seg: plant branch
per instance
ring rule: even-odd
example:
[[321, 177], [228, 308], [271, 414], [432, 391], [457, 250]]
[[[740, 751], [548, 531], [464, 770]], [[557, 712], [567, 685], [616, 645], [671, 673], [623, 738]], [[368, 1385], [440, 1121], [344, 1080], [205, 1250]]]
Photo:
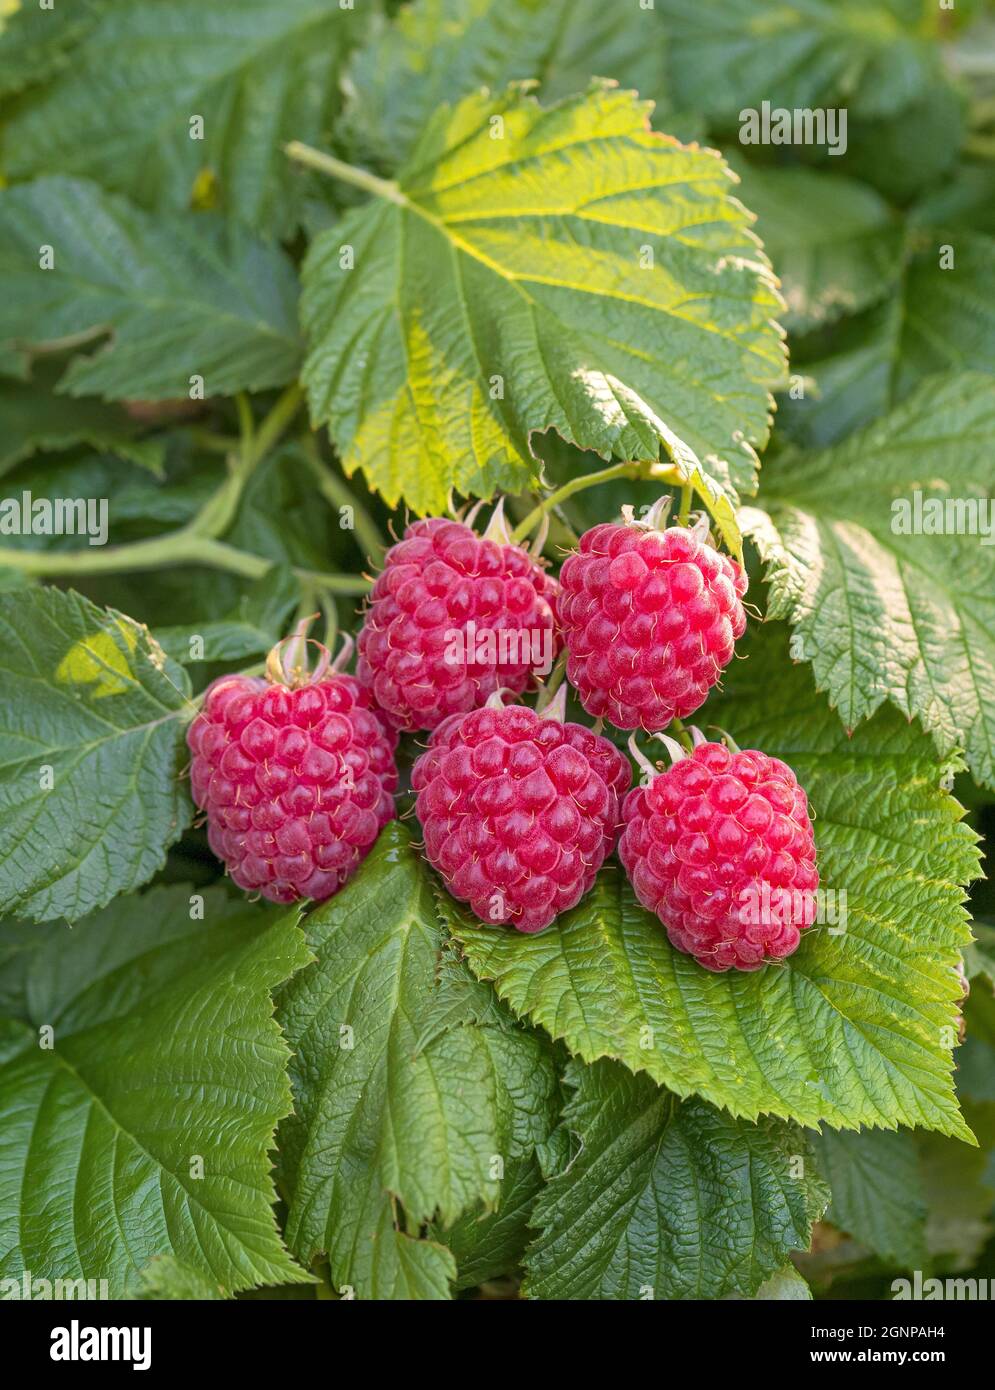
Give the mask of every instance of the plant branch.
[[673, 484], [682, 481], [674, 465], [656, 460], [652, 461], [625, 461], [593, 473], [580, 475], [550, 494], [528, 514], [512, 533], [512, 543], [520, 544], [541, 520], [544, 514], [571, 496], [590, 487], [619, 478], [628, 478], [634, 480], [656, 480]]
[[291, 141], [283, 146], [287, 157], [305, 166], [403, 206], [408, 206], [408, 200], [394, 181], [385, 180], [362, 168], [349, 164], [299, 141]]

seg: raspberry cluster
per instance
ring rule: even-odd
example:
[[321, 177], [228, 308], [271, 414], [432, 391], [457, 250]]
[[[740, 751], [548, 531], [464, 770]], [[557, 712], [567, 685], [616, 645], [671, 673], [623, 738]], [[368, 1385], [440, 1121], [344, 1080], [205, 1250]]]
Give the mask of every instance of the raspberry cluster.
[[552, 654], [555, 627], [553, 609], [555, 584], [522, 547], [477, 535], [468, 525], [440, 518], [428, 518], [409, 525], [402, 540], [388, 550], [383, 570], [376, 581], [358, 641], [358, 678], [371, 686], [377, 705], [395, 729], [430, 730], [451, 714], [475, 709], [500, 687], [517, 694], [524, 691], [533, 674]]
[[485, 922], [510, 924], [523, 932], [537, 932], [579, 901], [614, 845], [620, 823], [619, 799], [632, 782], [629, 761], [606, 739], [581, 726], [538, 715], [522, 705], [488, 707], [446, 719], [436, 730], [427, 748], [414, 765], [411, 784], [418, 793], [416, 810], [424, 832], [426, 857], [445, 879], [450, 892]]
[[797, 948], [801, 931], [815, 920], [817, 877], [815, 845], [806, 796], [787, 764], [756, 750], [733, 752], [719, 743], [701, 743], [690, 755], [630, 792], [625, 801], [619, 855], [642, 905], [659, 916], [673, 945], [712, 971], [759, 969], [766, 962], [787, 956]]
[[224, 676], [208, 688], [202, 708], [186, 736], [192, 753], [191, 782], [195, 802], [206, 812], [209, 844], [239, 886], [282, 904], [300, 898], [325, 899], [337, 891], [368, 852], [384, 824], [393, 817], [397, 774], [393, 754], [397, 736], [387, 733], [372, 709], [370, 691], [350, 675], [336, 674], [292, 688], [259, 678]]
[[619, 728], [658, 731], [699, 708], [731, 659], [735, 642], [745, 631], [746, 618], [741, 599], [748, 585], [743, 569], [685, 528], [677, 526], [661, 531], [634, 524], [605, 523], [584, 533], [577, 551], [565, 560], [561, 570], [558, 615], [568, 656], [567, 674], [588, 714], [605, 718]]

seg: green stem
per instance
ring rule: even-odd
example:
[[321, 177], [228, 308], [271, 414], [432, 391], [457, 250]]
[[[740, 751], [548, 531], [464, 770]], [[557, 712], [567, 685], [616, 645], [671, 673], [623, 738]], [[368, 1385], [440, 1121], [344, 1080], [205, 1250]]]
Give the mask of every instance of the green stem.
[[395, 182], [382, 179], [367, 170], [349, 164], [299, 141], [292, 141], [284, 145], [284, 152], [291, 159], [303, 165], [406, 207], [408, 201]]
[[689, 484], [685, 484], [681, 491], [680, 508], [677, 520], [677, 524], [686, 527], [689, 521], [691, 507], [693, 500], [693, 487]]
[[196, 535], [214, 539], [225, 532], [234, 520], [246, 484], [253, 473], [291, 423], [303, 400], [303, 393], [296, 381], [285, 389], [257, 429], [252, 418], [247, 396], [239, 396], [241, 445], [231, 464], [228, 476], [189, 524], [189, 529]]
[[565, 678], [568, 655], [565, 649], [560, 654], [549, 675], [541, 689], [536, 704], [536, 713], [540, 713], [548, 706]]
[[[73, 551], [46, 551], [0, 548], [0, 567], [9, 567], [28, 575], [42, 577], [69, 577], [115, 573], [131, 570], [151, 570], [193, 565], [217, 569], [251, 579], [261, 578], [273, 566], [271, 561], [185, 528], [167, 535], [124, 545]], [[332, 592], [344, 595], [360, 595], [368, 591], [370, 582], [358, 576], [330, 574], [300, 569], [295, 571], [298, 577], [316, 583]]]
[[387, 547], [374, 521], [341, 478], [321, 461], [313, 435], [303, 440], [303, 455], [321, 493], [336, 512], [345, 505], [353, 511], [354, 529], [360, 551], [370, 561], [379, 562]]
[[552, 493], [536, 506], [514, 530], [511, 537], [513, 543], [520, 544], [531, 532], [540, 521], [544, 513], [557, 506], [571, 496], [585, 489], [620, 478], [648, 481], [658, 481], [672, 486], [681, 481], [680, 474], [673, 463], [662, 460], [642, 461], [636, 460], [622, 462], [601, 470], [575, 478]]
[[574, 494], [589, 487], [623, 477], [634, 478], [640, 476], [640, 470], [645, 466], [639, 463], [623, 462], [597, 472], [578, 476], [552, 493], [533, 509], [513, 531], [511, 537], [513, 543], [520, 544], [535, 528], [540, 522], [544, 514]]
[[683, 722], [679, 719], [675, 717], [672, 721], [668, 729], [668, 734], [677, 740], [688, 752], [692, 752], [694, 746], [693, 741]]

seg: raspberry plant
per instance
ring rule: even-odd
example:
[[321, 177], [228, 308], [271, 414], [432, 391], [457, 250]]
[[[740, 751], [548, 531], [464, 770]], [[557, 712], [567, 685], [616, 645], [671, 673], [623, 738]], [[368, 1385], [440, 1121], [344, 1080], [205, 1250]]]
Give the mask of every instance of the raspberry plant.
[[[995, 903], [980, 877], [980, 843], [995, 827], [995, 553], [990, 536], [995, 357], [990, 20], [912, 0], [655, 0], [412, 0], [79, 1], [50, 7], [0, 6], [0, 890], [0, 1291], [17, 1298], [37, 1280], [103, 1280], [111, 1297], [444, 1299], [512, 1292], [536, 1299], [775, 1298], [890, 1290], [893, 1277], [986, 1268], [992, 1257], [995, 1043]], [[845, 111], [847, 147], [743, 142], [742, 115], [768, 108]], [[808, 897], [789, 921], [773, 915], [794, 889]]]

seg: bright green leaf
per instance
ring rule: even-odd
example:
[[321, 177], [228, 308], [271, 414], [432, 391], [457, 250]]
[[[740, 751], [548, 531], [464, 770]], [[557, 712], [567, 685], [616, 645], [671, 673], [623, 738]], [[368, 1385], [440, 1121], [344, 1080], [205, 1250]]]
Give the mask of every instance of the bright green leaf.
[[146, 630], [126, 617], [99, 609], [78, 595], [49, 587], [0, 595], [0, 898], [6, 909], [39, 920], [64, 917], [72, 922], [149, 879], [164, 862], [167, 849], [190, 820], [190, 801], [179, 777], [185, 759], [184, 726], [192, 711], [185, 674], [152, 643]]
[[564, 1112], [564, 1123], [580, 1140], [579, 1152], [565, 1172], [553, 1177], [537, 1202], [532, 1222], [542, 1231], [527, 1255], [527, 1290], [532, 1297], [564, 1299], [714, 1299], [732, 1291], [750, 1295], [784, 1263], [789, 1251], [809, 1247], [812, 1224], [828, 1202], [828, 1191], [816, 1173], [803, 1131], [779, 1121], [766, 1120], [756, 1125], [737, 1120], [699, 1099], [682, 1100], [658, 1088], [647, 1075], [634, 1075], [616, 1063], [601, 1061], [588, 1068], [572, 1063], [566, 1081], [576, 1089]]
[[272, 1206], [275, 1195], [267, 1153], [277, 1121], [289, 1111], [288, 1049], [273, 1018], [271, 991], [310, 959], [293, 916], [230, 901], [220, 888], [204, 893], [204, 920], [191, 920], [189, 889], [172, 887], [121, 900], [70, 930], [63, 923], [35, 929], [20, 974], [20, 1005], [3, 1026], [9, 1046], [0, 1050], [0, 1278], [107, 1279], [107, 1295], [119, 1298], [153, 1256], [167, 1253], [226, 1290], [305, 1279], [280, 1242]]
[[[435, 1217], [444, 1227], [481, 1201], [493, 1206], [501, 1195], [500, 1164], [530, 1152], [551, 1129], [556, 1082], [547, 1047], [487, 1001], [486, 1021], [478, 1021], [481, 1003], [472, 980], [462, 985], [451, 966], [438, 975], [443, 941], [432, 880], [407, 831], [396, 822], [385, 828], [369, 858], [342, 892], [307, 918], [307, 935], [318, 962], [287, 988], [278, 1013], [294, 1054], [291, 1073], [297, 1113], [281, 1128], [281, 1153], [288, 1184], [287, 1244], [306, 1265], [317, 1252], [327, 1252], [334, 1286], [353, 1288], [359, 1298], [445, 1297], [456, 1263], [445, 1247], [412, 1238], [422, 1224]], [[454, 996], [464, 999], [461, 1022], [453, 1008]]]
[[670, 946], [658, 920], [637, 905], [620, 871], [609, 867], [579, 906], [535, 937], [456, 918], [455, 933], [475, 974], [493, 980], [500, 997], [586, 1060], [614, 1057], [685, 1097], [695, 1093], [738, 1116], [779, 1115], [813, 1127], [823, 1120], [837, 1127], [920, 1125], [967, 1137], [953, 1092], [951, 1047], [956, 1034], [959, 950], [968, 938], [961, 885], [977, 873], [978, 859], [972, 831], [960, 822], [961, 808], [938, 787], [945, 770], [930, 757], [930, 747], [896, 715], [884, 715], [850, 739], [813, 688], [807, 672], [789, 666], [785, 644], [770, 634], [729, 677], [726, 695], [709, 703], [709, 713], [744, 747], [762, 748], [793, 766], [813, 808], [822, 886], [841, 896], [827, 900], [845, 929], [831, 934], [828, 923], [806, 932], [794, 957], [755, 973], [710, 973]]
[[666, 455], [665, 428], [680, 438], [720, 483], [748, 491], [754, 486], [755, 448], [768, 437], [769, 391], [784, 375], [783, 343], [773, 319], [781, 301], [722, 161], [711, 151], [681, 145], [648, 131], [646, 108], [629, 94], [597, 87], [548, 111], [513, 88], [498, 98], [472, 97], [436, 113], [395, 185], [314, 240], [305, 268], [302, 314], [310, 345], [304, 375], [315, 423], [327, 424], [349, 474], [360, 468], [391, 505], [403, 497], [417, 512], [441, 509], [451, 491], [487, 495], [498, 486], [521, 491], [533, 472], [529, 436], [547, 428], [606, 457], [653, 459]]

